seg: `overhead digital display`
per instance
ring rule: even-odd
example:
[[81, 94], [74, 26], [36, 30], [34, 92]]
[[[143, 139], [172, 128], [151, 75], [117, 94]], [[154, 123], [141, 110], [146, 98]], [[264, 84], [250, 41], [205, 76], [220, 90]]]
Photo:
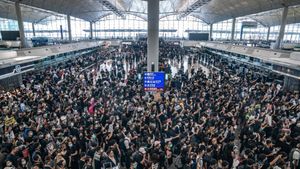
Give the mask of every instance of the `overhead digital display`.
[[164, 90], [165, 82], [165, 73], [163, 72], [147, 72], [145, 73], [144, 74], [144, 90], [147, 91], [162, 91]]
[[20, 38], [20, 34], [19, 31], [1, 31], [2, 40], [5, 41], [15, 41], [19, 39]]
[[198, 41], [208, 41], [209, 39], [209, 33], [190, 33], [188, 34], [189, 36], [189, 40]]

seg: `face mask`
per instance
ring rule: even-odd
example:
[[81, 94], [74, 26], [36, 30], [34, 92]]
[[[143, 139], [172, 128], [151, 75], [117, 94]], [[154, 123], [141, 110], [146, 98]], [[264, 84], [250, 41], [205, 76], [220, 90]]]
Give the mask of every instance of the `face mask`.
[[71, 143], [69, 143], [68, 146], [71, 147], [74, 145]]

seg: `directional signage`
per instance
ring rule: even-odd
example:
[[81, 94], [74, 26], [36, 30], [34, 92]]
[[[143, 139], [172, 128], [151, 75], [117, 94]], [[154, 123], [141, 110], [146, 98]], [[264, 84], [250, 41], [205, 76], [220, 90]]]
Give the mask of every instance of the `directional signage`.
[[246, 21], [242, 22], [242, 26], [245, 28], [257, 28], [258, 25], [257, 22], [253, 22]]
[[147, 91], [162, 91], [164, 90], [165, 74], [164, 72], [148, 72], [144, 73], [144, 90]]

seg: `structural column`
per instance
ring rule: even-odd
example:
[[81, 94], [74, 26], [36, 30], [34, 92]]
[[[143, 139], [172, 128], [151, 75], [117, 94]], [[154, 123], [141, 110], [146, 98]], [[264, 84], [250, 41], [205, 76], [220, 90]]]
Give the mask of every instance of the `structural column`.
[[243, 36], [244, 26], [243, 24], [241, 27], [240, 37], [240, 41], [244, 40], [243, 39]]
[[90, 22], [90, 39], [93, 39], [93, 24], [94, 23]]
[[[95, 25], [95, 31], [94, 29], [95, 34], [95, 38], [101, 38], [101, 37], [100, 34], [101, 36], [100, 31], [100, 25], [99, 23], [99, 27], [98, 29], [96, 22]], [[99, 22], [100, 22], [100, 21], [99, 20]]]
[[69, 41], [72, 41], [72, 36], [71, 23], [70, 15], [67, 15], [67, 17], [68, 29]]
[[234, 41], [235, 31], [236, 18], [233, 18], [232, 26], [231, 35], [231, 41]]
[[20, 6], [20, 2], [18, 1], [15, 2], [15, 7], [17, 18], [20, 35], [21, 45], [22, 48], [26, 47], [26, 43], [24, 29], [23, 20]]
[[269, 41], [270, 33], [270, 27], [269, 25], [267, 32], [267, 41]]
[[35, 37], [36, 36], [35, 31], [35, 25], [36, 24], [32, 23], [32, 28], [33, 36]]
[[285, 6], [283, 10], [281, 24], [279, 35], [276, 42], [274, 47], [275, 49], [279, 49], [284, 36], [285, 28], [287, 22], [288, 6]]
[[158, 66], [159, 58], [159, 1], [161, 0], [148, 0], [148, 33], [147, 52], [147, 71], [150, 72], [157, 71], [159, 70]]
[[213, 24], [210, 24], [210, 28], [209, 37], [209, 41], [212, 41], [213, 29]]
[[61, 40], [63, 40], [63, 28], [61, 24], [60, 26], [60, 30]]

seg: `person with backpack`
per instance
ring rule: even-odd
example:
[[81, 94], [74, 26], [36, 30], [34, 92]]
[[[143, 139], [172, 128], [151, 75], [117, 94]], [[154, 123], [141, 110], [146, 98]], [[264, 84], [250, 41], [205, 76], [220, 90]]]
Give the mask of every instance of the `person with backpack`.
[[295, 149], [294, 147], [291, 151], [289, 156], [290, 166], [291, 169], [299, 169], [300, 167], [300, 162], [299, 164], [300, 158], [300, 143], [298, 143]]

